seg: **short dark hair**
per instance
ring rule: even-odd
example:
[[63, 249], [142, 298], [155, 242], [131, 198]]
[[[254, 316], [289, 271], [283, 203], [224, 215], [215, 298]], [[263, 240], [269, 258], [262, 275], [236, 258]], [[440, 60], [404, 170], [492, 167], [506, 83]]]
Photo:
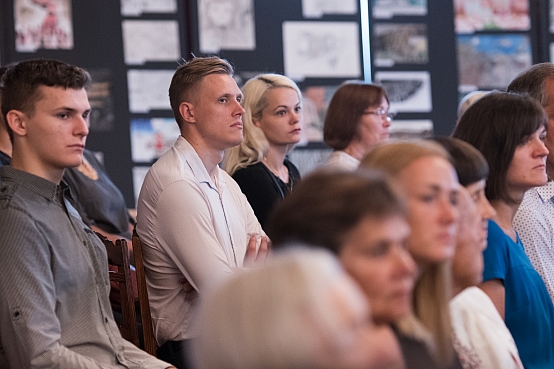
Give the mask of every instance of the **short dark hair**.
[[360, 169], [355, 172], [338, 170], [334, 171], [328, 170], [317, 171], [305, 178], [294, 192], [277, 205], [270, 215], [267, 232], [275, 247], [279, 248], [292, 243], [299, 242], [325, 248], [338, 255], [341, 251], [345, 235], [365, 218], [370, 217], [381, 218], [394, 215], [400, 215], [405, 216], [407, 211], [403, 200], [399, 196], [399, 191], [382, 172]]
[[467, 187], [467, 186], [482, 180], [486, 180], [489, 173], [489, 167], [487, 162], [483, 155], [474, 147], [470, 144], [454, 137], [437, 136], [430, 139], [442, 145], [449, 153], [452, 159], [453, 165], [457, 173], [459, 182], [462, 186]]
[[512, 93], [500, 92], [491, 92], [474, 103], [462, 116], [454, 131], [453, 136], [471, 144], [481, 152], [489, 164], [490, 171], [485, 191], [488, 200], [501, 200], [511, 204], [514, 200], [509, 197], [506, 179], [508, 170], [513, 158], [516, 148], [541, 127], [547, 127], [547, 115], [537, 100], [529, 96], [525, 96]]
[[324, 142], [329, 146], [335, 150], [344, 150], [359, 133], [359, 121], [364, 112], [367, 108], [380, 105], [383, 97], [389, 102], [388, 97], [383, 87], [375, 84], [367, 83], [360, 81], [345, 81], [333, 95], [326, 113], [324, 124]]
[[7, 130], [7, 125], [3, 116], [1, 109], [1, 105], [3, 90], [2, 77], [9, 67], [11, 67], [16, 64], [7, 64], [9, 65], [4, 65], [0, 66], [0, 131], [5, 130]]
[[545, 81], [549, 79], [554, 80], [554, 64], [547, 62], [545, 63], [540, 63], [532, 66], [515, 77], [509, 85], [506, 91], [520, 94], [525, 93], [539, 101], [544, 106], [549, 105], [548, 96], [545, 91]]
[[[35, 110], [36, 103], [43, 97], [41, 92], [37, 89], [41, 86], [70, 88], [75, 89], [86, 88], [90, 83], [91, 79], [89, 74], [83, 69], [58, 60], [48, 59], [33, 59], [20, 62], [6, 70], [2, 77], [1, 83], [3, 92], [1, 99], [1, 106], [3, 119], [5, 120], [8, 112], [12, 110], [17, 110], [23, 112], [28, 115], [33, 115]], [[13, 141], [13, 133], [6, 121], [6, 127], [11, 140]]]
[[185, 61], [176, 71], [173, 76], [169, 89], [169, 94], [170, 104], [177, 123], [180, 128], [183, 122], [179, 109], [180, 105], [183, 101], [187, 101], [193, 98], [194, 93], [202, 79], [206, 76], [212, 74], [226, 74], [232, 77], [234, 72], [233, 68], [229, 62], [216, 56], [209, 57], [194, 57], [189, 62]]

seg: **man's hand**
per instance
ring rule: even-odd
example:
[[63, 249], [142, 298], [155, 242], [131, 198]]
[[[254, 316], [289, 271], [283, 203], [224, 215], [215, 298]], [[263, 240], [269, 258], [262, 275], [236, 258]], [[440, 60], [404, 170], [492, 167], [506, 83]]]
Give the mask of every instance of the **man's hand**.
[[185, 299], [189, 301], [192, 301], [198, 297], [198, 293], [188, 281], [185, 277], [183, 277], [179, 279], [179, 283], [181, 283], [183, 292], [185, 292]]
[[266, 258], [269, 253], [270, 247], [270, 243], [269, 239], [265, 236], [261, 237], [260, 245], [258, 249], [256, 248], [257, 240], [257, 235], [252, 235], [249, 240], [246, 251], [244, 262], [245, 265], [249, 264], [262, 263], [264, 262]]

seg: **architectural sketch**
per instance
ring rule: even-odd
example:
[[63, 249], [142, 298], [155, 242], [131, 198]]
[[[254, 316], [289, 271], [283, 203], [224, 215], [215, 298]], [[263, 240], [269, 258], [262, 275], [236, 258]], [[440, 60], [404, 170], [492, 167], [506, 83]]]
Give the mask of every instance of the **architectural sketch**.
[[319, 18], [326, 14], [356, 14], [358, 7], [357, 5], [358, 1], [354, 0], [302, 0], [302, 6], [303, 16], [306, 18]]
[[150, 163], [157, 159], [170, 148], [173, 146], [180, 133], [179, 127], [173, 118], [151, 118], [149, 119], [132, 119], [130, 125], [132, 157], [133, 162], [143, 162]]
[[177, 9], [177, 5], [176, 0], [120, 0], [121, 10], [121, 14], [125, 16], [137, 16], [143, 13], [176, 13]]
[[495, 35], [458, 35], [458, 64], [460, 89], [464, 91], [480, 89], [482, 90], [505, 89], [514, 77], [532, 64], [531, 48], [528, 35], [516, 34], [499, 34]]
[[234, 50], [254, 50], [256, 46], [255, 40], [254, 15], [253, 0], [198, 0], [200, 52], [205, 53], [218, 53], [221, 49]]
[[360, 44], [359, 37], [360, 30], [357, 22], [287, 22], [283, 23], [283, 44], [285, 74], [293, 79], [301, 80], [307, 77], [348, 78], [361, 78]]
[[397, 112], [428, 112], [432, 111], [432, 105], [430, 79], [430, 74], [426, 71], [421, 72], [375, 72], [375, 82], [381, 84], [387, 92], [390, 102], [390, 110]]
[[175, 70], [138, 70], [134, 69], [127, 71], [127, 75], [129, 102], [129, 109], [131, 113], [146, 113], [154, 109], [171, 110], [169, 102], [168, 93], [169, 86]]
[[14, 5], [16, 48], [16, 52], [33, 52], [39, 49], [73, 49], [73, 30], [71, 10], [71, 0], [14, 0]]
[[427, 15], [427, 0], [371, 0], [373, 18], [391, 18], [396, 15], [405, 15], [409, 16], [414, 15]]
[[179, 26], [177, 21], [173, 20], [123, 20], [122, 25], [125, 64], [142, 64], [147, 61], [179, 61], [181, 56], [180, 50], [179, 33]]
[[373, 27], [373, 32], [372, 47], [374, 51], [374, 62], [376, 66], [385, 67], [390, 67], [397, 63], [425, 64], [429, 61], [428, 52], [427, 24], [408, 23], [404, 24], [390, 23], [375, 23]]
[[454, 0], [455, 12], [455, 25], [457, 33], [471, 33], [482, 30], [530, 30], [529, 1], [527, 0]]
[[393, 120], [389, 129], [391, 139], [414, 139], [431, 137], [433, 134], [433, 122], [430, 120]]

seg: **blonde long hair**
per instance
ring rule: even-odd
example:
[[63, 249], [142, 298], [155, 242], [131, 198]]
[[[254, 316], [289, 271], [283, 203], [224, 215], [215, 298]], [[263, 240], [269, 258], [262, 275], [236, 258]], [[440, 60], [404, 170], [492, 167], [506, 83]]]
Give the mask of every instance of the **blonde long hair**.
[[242, 118], [244, 139], [242, 143], [227, 150], [221, 167], [231, 175], [237, 170], [259, 162], [261, 161], [269, 149], [269, 144], [262, 130], [254, 125], [253, 118], [259, 119], [268, 104], [266, 92], [270, 89], [284, 87], [293, 89], [297, 92], [299, 99], [302, 105], [302, 97], [301, 92], [295, 82], [285, 76], [277, 74], [260, 74], [246, 82], [242, 89], [243, 96], [242, 105], [245, 110]]
[[[419, 329], [418, 324], [413, 322], [409, 323], [409, 317], [404, 322], [399, 322], [398, 327], [403, 333], [425, 341], [440, 368], [447, 368], [451, 366], [454, 358], [454, 353], [452, 341], [452, 332], [449, 305], [449, 301], [452, 296], [452, 282], [450, 260], [441, 263], [424, 266], [414, 288], [413, 303], [413, 312], [416, 318], [432, 336], [432, 342], [429, 342], [428, 337]], [[413, 162], [424, 157], [439, 157], [451, 162], [450, 156], [446, 150], [434, 142], [413, 140], [415, 141], [390, 142], [373, 149], [362, 161], [359, 167], [364, 168], [380, 169], [397, 178], [401, 171]]]

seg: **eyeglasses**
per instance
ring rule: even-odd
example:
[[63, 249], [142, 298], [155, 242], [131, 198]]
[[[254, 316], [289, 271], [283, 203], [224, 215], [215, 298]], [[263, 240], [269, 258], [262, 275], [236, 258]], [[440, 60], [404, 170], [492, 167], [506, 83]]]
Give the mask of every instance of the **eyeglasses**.
[[363, 114], [365, 115], [370, 114], [375, 115], [380, 118], [382, 118], [384, 115], [388, 121], [391, 121], [394, 117], [396, 114], [396, 112], [392, 112], [383, 110], [377, 110], [375, 111], [364, 111]]

